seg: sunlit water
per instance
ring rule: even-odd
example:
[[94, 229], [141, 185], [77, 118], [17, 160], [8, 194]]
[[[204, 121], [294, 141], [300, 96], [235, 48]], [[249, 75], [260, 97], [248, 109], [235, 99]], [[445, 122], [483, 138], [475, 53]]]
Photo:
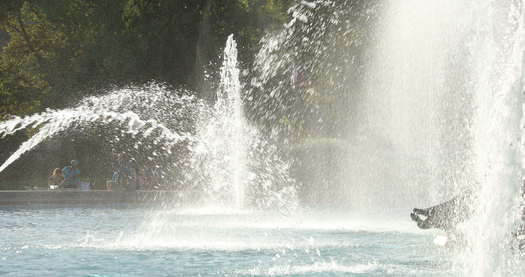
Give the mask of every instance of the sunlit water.
[[0, 213], [0, 275], [5, 276], [252, 276], [455, 276], [459, 275], [461, 265], [455, 262], [455, 251], [433, 244], [435, 233], [420, 232], [403, 216], [392, 216], [380, 218], [376, 216], [355, 216], [347, 212], [340, 214], [302, 211], [299, 215], [290, 215], [255, 212], [233, 213], [218, 209], [184, 209], [158, 212], [142, 207], [59, 207], [46, 206], [37, 208], [21, 207], [1, 208]]
[[[311, 192], [316, 195], [330, 192], [328, 202], [340, 197], [360, 212], [298, 211], [294, 183], [288, 175], [288, 163], [281, 160], [275, 147], [261, 139], [251, 144], [239, 139], [242, 112], [236, 61], [229, 66], [236, 103], [231, 118], [217, 114], [205, 103], [192, 97], [173, 97], [176, 109], [171, 105], [145, 105], [145, 97], [155, 90], [169, 94], [165, 88], [146, 87], [145, 92], [140, 89], [124, 90], [79, 104], [76, 108], [57, 111], [52, 110], [25, 118], [15, 118], [0, 125], [0, 135], [8, 135], [29, 126], [42, 128], [0, 167], [0, 171], [50, 137], [57, 136], [81, 123], [118, 123], [126, 135], [149, 138], [152, 133], [160, 134], [163, 153], [169, 157], [176, 144], [197, 154], [179, 160], [178, 172], [190, 172], [178, 182], [192, 185], [193, 194], [218, 196], [217, 204], [232, 202], [237, 209], [250, 200], [250, 206], [277, 208], [275, 213], [226, 210], [215, 208], [153, 211], [137, 207], [103, 208], [8, 208], [0, 211], [0, 274], [9, 276], [327, 276], [523, 276], [525, 261], [504, 242], [510, 232], [520, 184], [517, 160], [522, 83], [518, 80], [522, 71], [523, 41], [523, 1], [503, 1], [393, 1], [384, 9], [365, 9], [358, 19], [374, 14], [381, 18], [362, 61], [367, 73], [361, 86], [352, 86], [345, 78], [326, 85], [327, 91], [342, 86], [366, 92], [353, 103], [356, 112], [342, 114], [349, 122], [349, 146], [349, 162], [340, 178], [342, 187], [321, 188], [330, 173], [323, 171]], [[317, 25], [310, 26], [317, 9], [335, 7], [336, 1], [320, 1], [302, 3], [290, 11], [294, 17], [280, 36], [265, 43], [256, 63], [257, 76], [251, 83], [262, 96], [253, 100], [261, 110], [255, 109], [255, 117], [276, 120], [283, 117], [303, 121], [304, 111], [312, 112], [307, 102], [301, 114], [300, 96], [289, 100], [280, 93], [287, 87], [298, 91], [302, 79], [305, 94], [318, 87], [305, 81], [311, 68], [303, 65], [293, 38], [300, 38], [302, 48], [312, 52], [315, 61], [324, 61], [326, 56], [340, 56], [318, 47], [327, 22], [336, 25], [347, 20], [335, 12]], [[429, 200], [472, 184], [479, 186], [481, 202], [476, 204], [478, 211], [467, 232], [469, 245], [466, 249], [447, 249], [433, 243], [436, 233], [419, 231], [407, 218], [409, 207], [431, 204]], [[213, 115], [207, 117], [234, 128], [215, 127], [198, 134], [202, 113]], [[327, 76], [347, 76], [347, 67], [336, 68], [328, 62], [326, 68], [335, 68]], [[372, 210], [401, 211], [397, 214], [368, 215], [364, 211]], [[320, 118], [311, 122], [310, 129], [327, 124]], [[347, 33], [362, 38], [354, 26]], [[143, 112], [127, 102], [150, 108]], [[290, 51], [283, 57], [275, 48]], [[359, 43], [352, 35], [345, 42]], [[257, 185], [245, 187], [241, 179]], [[259, 170], [252, 175], [244, 167]], [[353, 58], [344, 61], [346, 65], [355, 63]], [[225, 47], [234, 58], [234, 48]], [[189, 124], [177, 124], [187, 117]], [[297, 34], [312, 34], [311, 39]], [[276, 82], [273, 77], [286, 79]]]

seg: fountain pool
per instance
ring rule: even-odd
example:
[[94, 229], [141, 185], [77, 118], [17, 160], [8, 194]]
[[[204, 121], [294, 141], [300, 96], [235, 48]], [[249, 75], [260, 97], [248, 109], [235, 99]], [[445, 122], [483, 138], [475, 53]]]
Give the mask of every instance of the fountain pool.
[[[132, 206], [66, 207], [41, 206], [37, 207], [12, 207], [0, 209], [2, 239], [0, 243], [0, 275], [6, 276], [225, 276], [461, 276], [461, 266], [455, 262], [454, 251], [433, 245], [434, 234], [419, 231], [409, 223], [405, 215], [393, 215], [381, 218], [374, 215], [367, 216], [344, 213], [303, 211], [293, 215], [288, 215], [257, 212], [235, 212], [213, 208], [201, 209], [180, 209], [156, 211]], [[514, 271], [523, 273], [523, 268]]]

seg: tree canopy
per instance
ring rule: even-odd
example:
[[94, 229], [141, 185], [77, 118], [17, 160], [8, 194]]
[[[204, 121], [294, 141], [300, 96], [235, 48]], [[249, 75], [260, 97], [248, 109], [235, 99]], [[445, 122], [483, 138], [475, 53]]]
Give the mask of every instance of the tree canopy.
[[214, 69], [225, 39], [230, 33], [234, 33], [241, 46], [240, 52], [241, 60], [250, 63], [259, 40], [267, 29], [281, 25], [286, 16], [286, 10], [293, 0], [115, 0], [107, 1], [85, 0], [2, 0], [0, 4], [0, 119], [10, 115], [23, 115], [40, 111], [47, 107], [60, 108], [82, 96], [110, 86], [145, 82], [153, 80], [199, 90], [204, 85], [202, 81], [205, 69]]

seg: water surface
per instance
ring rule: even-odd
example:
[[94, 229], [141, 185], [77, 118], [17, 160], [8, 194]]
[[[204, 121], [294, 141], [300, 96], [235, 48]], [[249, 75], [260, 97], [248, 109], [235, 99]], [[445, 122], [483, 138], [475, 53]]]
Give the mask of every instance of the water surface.
[[418, 231], [405, 217], [358, 217], [343, 213], [337, 215], [325, 212], [302, 212], [298, 215], [287, 215], [280, 213], [246, 212], [241, 213], [218, 209], [181, 209], [161, 212], [141, 207], [110, 206], [102, 207], [59, 207], [46, 206], [37, 208], [23, 207], [0, 208], [0, 262], [0, 275], [5, 276], [252, 276], [454, 276], [460, 271], [453, 261], [454, 251], [433, 245], [435, 233]]

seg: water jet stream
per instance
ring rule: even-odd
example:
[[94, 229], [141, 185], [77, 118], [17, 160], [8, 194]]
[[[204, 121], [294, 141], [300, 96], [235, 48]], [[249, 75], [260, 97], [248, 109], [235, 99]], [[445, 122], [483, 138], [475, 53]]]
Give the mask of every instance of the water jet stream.
[[[379, 31], [376, 61], [370, 69], [369, 94], [365, 107], [365, 116], [373, 128], [388, 137], [401, 152], [425, 153], [436, 173], [435, 185], [427, 191], [437, 196], [439, 191], [452, 193], [462, 187], [471, 187], [479, 196], [473, 204], [476, 215], [463, 227], [468, 243], [462, 255], [466, 276], [506, 276], [513, 273], [508, 272], [509, 248], [508, 242], [516, 217], [521, 179], [520, 156], [522, 104], [523, 86], [520, 79], [523, 71], [524, 1], [405, 1], [389, 1]], [[452, 129], [449, 125], [454, 123], [454, 114], [461, 114], [465, 123], [455, 125], [461, 129]], [[459, 150], [464, 158], [453, 163], [448, 162]], [[449, 107], [467, 107], [467, 112]], [[455, 59], [463, 61], [461, 68]], [[463, 150], [453, 146], [463, 144]]]

